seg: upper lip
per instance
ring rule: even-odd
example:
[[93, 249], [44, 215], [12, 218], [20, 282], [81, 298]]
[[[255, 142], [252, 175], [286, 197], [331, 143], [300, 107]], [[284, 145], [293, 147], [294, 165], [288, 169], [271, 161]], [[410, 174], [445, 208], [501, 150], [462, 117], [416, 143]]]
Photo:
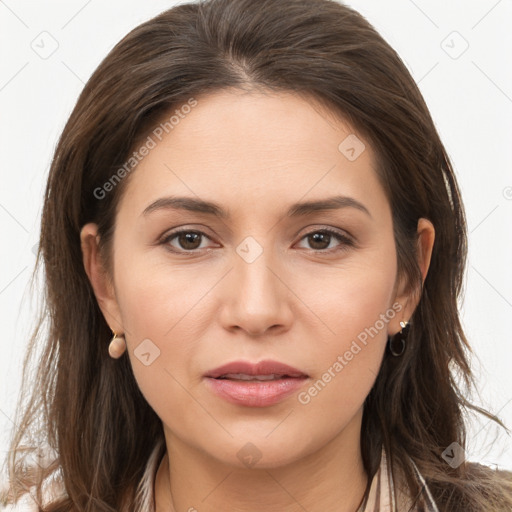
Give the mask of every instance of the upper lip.
[[226, 374], [244, 374], [252, 376], [277, 374], [282, 375], [286, 375], [292, 377], [303, 377], [308, 375], [298, 369], [286, 364], [272, 360], [264, 360], [256, 363], [252, 363], [247, 361], [235, 361], [225, 364], [207, 372], [204, 377], [216, 378]]

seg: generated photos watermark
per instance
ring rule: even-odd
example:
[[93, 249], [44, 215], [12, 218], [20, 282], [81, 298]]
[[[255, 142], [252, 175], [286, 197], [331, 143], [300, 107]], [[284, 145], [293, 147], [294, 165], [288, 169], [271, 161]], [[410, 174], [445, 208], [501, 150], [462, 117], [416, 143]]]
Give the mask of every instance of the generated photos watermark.
[[153, 149], [157, 146], [157, 143], [161, 141], [165, 134], [169, 133], [191, 112], [192, 108], [198, 104], [197, 100], [191, 97], [165, 121], [159, 124], [152, 132], [145, 141], [128, 159], [101, 187], [96, 187], [93, 192], [96, 199], [101, 200], [105, 198], [107, 194], [113, 190], [117, 184], [133, 170], [149, 153]]
[[323, 373], [321, 378], [319, 379], [306, 390], [301, 392], [297, 396], [299, 403], [306, 405], [310, 403], [312, 398], [318, 395], [327, 385], [334, 378], [339, 374], [368, 343], [368, 337], [373, 339], [379, 332], [383, 330], [390, 320], [396, 316], [396, 313], [402, 311], [402, 305], [396, 301], [385, 313], [381, 313], [378, 320], [371, 326], [366, 328], [357, 335], [357, 339], [353, 340], [349, 348], [343, 354], [338, 356], [335, 362]]

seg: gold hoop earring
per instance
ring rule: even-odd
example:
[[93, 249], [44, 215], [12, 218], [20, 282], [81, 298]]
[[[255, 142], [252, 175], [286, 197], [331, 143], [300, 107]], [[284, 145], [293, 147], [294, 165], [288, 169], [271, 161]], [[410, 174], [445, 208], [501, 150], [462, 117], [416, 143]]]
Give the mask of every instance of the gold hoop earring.
[[111, 358], [117, 359], [122, 356], [126, 349], [126, 342], [123, 335], [117, 335], [113, 330], [113, 337], [110, 342], [108, 349], [109, 354]]

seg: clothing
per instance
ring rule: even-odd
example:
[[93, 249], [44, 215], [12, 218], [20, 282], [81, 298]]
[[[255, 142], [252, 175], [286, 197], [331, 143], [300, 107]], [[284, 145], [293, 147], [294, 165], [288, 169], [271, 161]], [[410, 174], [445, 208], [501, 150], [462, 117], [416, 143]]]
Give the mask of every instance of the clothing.
[[[439, 512], [424, 479], [415, 465], [416, 477], [423, 487], [424, 491], [421, 495], [421, 501], [413, 506], [410, 497], [397, 490], [396, 495], [393, 491], [394, 484], [387, 457], [383, 448], [380, 465], [372, 480], [367, 502], [363, 502], [361, 506], [356, 512]], [[165, 444], [162, 439], [155, 447], [148, 461], [144, 475], [140, 483], [139, 490], [140, 508], [141, 512], [154, 512], [153, 499], [154, 482], [157, 471], [165, 452]], [[0, 512], [38, 512], [38, 507], [28, 494], [16, 505], [0, 507]], [[54, 492], [63, 492], [62, 488], [55, 488]]]
[[393, 493], [395, 485], [391, 472], [391, 468], [388, 462], [385, 450], [383, 448], [381, 456], [381, 462], [376, 474], [373, 478], [368, 497], [367, 503], [363, 503], [356, 512], [440, 512], [423, 477], [412, 460], [415, 470], [415, 476], [422, 487], [423, 491], [417, 503], [413, 505], [410, 496], [403, 493], [398, 489]]

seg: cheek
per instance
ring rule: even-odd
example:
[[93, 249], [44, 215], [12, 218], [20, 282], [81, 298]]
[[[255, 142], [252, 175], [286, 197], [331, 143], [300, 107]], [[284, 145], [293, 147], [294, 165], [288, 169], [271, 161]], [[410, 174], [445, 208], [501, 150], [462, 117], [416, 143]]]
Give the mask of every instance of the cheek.
[[[186, 283], [179, 272], [170, 273], [169, 269], [154, 267], [147, 259], [132, 255], [118, 258], [116, 269], [117, 289], [118, 294], [117, 299], [122, 316], [128, 351], [135, 377], [142, 392], [150, 404], [165, 391], [173, 387], [177, 383], [173, 378], [180, 380], [179, 371], [184, 365], [172, 365], [169, 361], [183, 361], [188, 357], [187, 353], [190, 349], [189, 339], [185, 340], [181, 329], [186, 323], [186, 315], [197, 301], [200, 290], [187, 289]], [[174, 393], [164, 393], [167, 400], [177, 395]]]
[[397, 315], [397, 307], [389, 306], [390, 293], [388, 289], [377, 290], [374, 286], [371, 293], [361, 293], [349, 299], [348, 290], [340, 294], [338, 307], [331, 312], [329, 327], [335, 332], [317, 343], [310, 366], [316, 370], [315, 380], [298, 401], [303, 404], [316, 402], [319, 407], [332, 411], [334, 420], [350, 415], [349, 411], [355, 412], [363, 403], [377, 376], [383, 356], [388, 336], [388, 323]]
[[[364, 332], [375, 327], [385, 338], [387, 334], [387, 322], [393, 318], [396, 313], [392, 308], [396, 268], [395, 258], [391, 247], [388, 251], [369, 250], [360, 256], [356, 254], [338, 267], [316, 271], [314, 276], [304, 279], [305, 272], [296, 272], [302, 277], [293, 282], [293, 287], [298, 296], [304, 298], [309, 308], [322, 322], [321, 334], [326, 346], [342, 350], [361, 334], [360, 339], [364, 342]], [[387, 315], [382, 322], [382, 315]], [[318, 338], [318, 333], [311, 339]]]
[[340, 293], [338, 312], [331, 317], [336, 320], [334, 328], [340, 340], [343, 340], [345, 344], [356, 340], [371, 350], [371, 339], [384, 340], [387, 336], [388, 322], [393, 319], [397, 309], [392, 307], [393, 280], [394, 274], [384, 271], [378, 272], [367, 272], [365, 276], [355, 282], [356, 278], [346, 280]]
[[299, 398], [299, 402], [313, 409], [318, 406], [333, 411], [332, 420], [337, 421], [361, 407], [377, 376], [386, 346], [389, 323], [398, 315], [403, 306], [394, 302], [393, 292], [396, 270], [394, 255], [390, 246], [390, 250], [366, 254], [369, 257], [331, 274], [329, 279], [323, 279], [320, 286], [315, 293], [309, 293], [313, 310], [325, 325], [322, 329], [323, 336], [310, 332], [309, 336], [316, 341], [310, 364], [312, 371], [316, 371], [316, 379], [312, 386]]
[[222, 276], [222, 272], [217, 275], [205, 268], [200, 277], [188, 266], [179, 267], [157, 261], [151, 261], [151, 257], [133, 256], [118, 259], [117, 275], [119, 295], [118, 300], [126, 330], [126, 338], [130, 359], [135, 377], [141, 391], [150, 405], [163, 420], [173, 422], [173, 417], [190, 414], [192, 397], [189, 393], [193, 388], [200, 372], [197, 368], [198, 352], [208, 352], [209, 347], [199, 348], [199, 340], [204, 339], [204, 333], [212, 322], [211, 291]]
[[202, 272], [200, 278], [190, 267], [173, 265], [161, 257], [160, 249], [151, 249], [155, 252], [146, 257], [142, 254], [119, 259], [117, 278], [119, 282], [119, 292], [118, 302], [123, 315], [123, 321], [132, 336], [132, 342], [136, 343], [140, 338], [153, 336], [159, 341], [171, 339], [175, 332], [187, 324], [187, 314], [196, 315], [196, 311], [201, 309], [201, 298], [212, 289], [216, 281], [216, 277], [209, 272]]

